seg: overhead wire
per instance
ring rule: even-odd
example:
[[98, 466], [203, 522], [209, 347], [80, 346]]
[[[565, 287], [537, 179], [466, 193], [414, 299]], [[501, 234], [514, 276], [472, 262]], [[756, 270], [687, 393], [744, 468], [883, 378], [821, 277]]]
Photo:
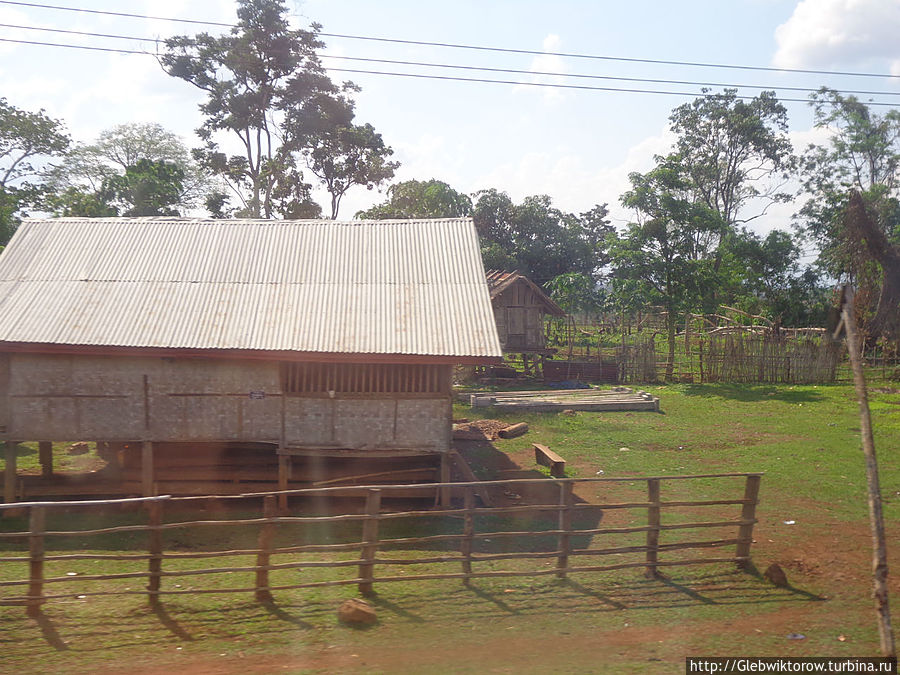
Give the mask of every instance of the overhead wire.
[[[849, 77], [863, 77], [900, 79], [900, 74], [877, 72], [793, 68], [694, 61], [689, 61], [601, 55], [572, 52], [559, 52], [456, 43], [370, 36], [341, 33], [319, 32], [318, 36], [342, 39], [458, 49], [541, 56], [556, 56], [568, 58], [664, 65], [757, 71], [766, 72], [808, 74]], [[23, 6], [35, 8], [76, 12], [132, 18], [232, 28], [238, 27], [232, 23], [158, 16], [105, 10], [98, 10], [15, 0], [0, 0], [0, 4]]]
[[[385, 64], [489, 72], [506, 73], [579, 79], [632, 82], [726, 88], [794, 91], [811, 93], [817, 91], [818, 87], [778, 86], [686, 80], [676, 80], [660, 78], [647, 78], [547, 71], [442, 63], [337, 55], [322, 53], [319, 58]], [[116, 34], [4, 23], [0, 23], [0, 28], [7, 28], [132, 41], [141, 42], [164, 43], [165, 39]], [[873, 96], [900, 96], [900, 91], [841, 89], [841, 94]], [[56, 46], [69, 46], [59, 43], [44, 43]], [[28, 44], [45, 44], [31, 41], [22, 41]], [[126, 53], [140, 53], [130, 51]]]

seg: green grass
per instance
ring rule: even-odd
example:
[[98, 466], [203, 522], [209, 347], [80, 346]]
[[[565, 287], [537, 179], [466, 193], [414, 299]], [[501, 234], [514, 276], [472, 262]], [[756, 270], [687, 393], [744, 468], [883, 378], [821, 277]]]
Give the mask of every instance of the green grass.
[[[79, 575], [144, 569], [146, 563], [129, 561], [71, 561], [48, 563], [48, 576], [77, 572], [74, 583], [47, 584], [47, 593], [72, 588], [72, 596], [48, 604], [42, 621], [26, 620], [22, 607], [0, 607], [0, 672], [118, 672], [124, 663], [137, 672], [204, 672], [241, 673], [422, 672], [682, 672], [686, 655], [875, 655], [878, 642], [870, 595], [867, 511], [857, 403], [849, 385], [786, 386], [671, 385], [647, 389], [661, 398], [662, 413], [510, 414], [479, 408], [481, 416], [529, 422], [528, 435], [474, 448], [468, 455], [475, 472], [484, 478], [503, 455], [542, 475], [531, 463], [530, 443], [545, 443], [566, 458], [570, 475], [592, 478], [602, 468], [606, 477], [764, 471], [753, 558], [761, 569], [774, 559], [786, 566], [793, 588], [779, 589], [727, 565], [666, 569], [667, 580], [645, 580], [638, 570], [573, 575], [568, 583], [551, 577], [476, 580], [470, 589], [456, 581], [400, 582], [376, 586], [379, 623], [363, 631], [340, 626], [334, 616], [339, 601], [357, 594], [353, 586], [275, 592], [275, 605], [257, 604], [249, 594], [171, 596], [154, 612], [141, 595], [78, 598], [79, 590], [143, 589], [144, 579], [81, 582]], [[890, 393], [891, 383], [876, 383], [870, 397], [892, 557], [896, 561], [900, 507], [900, 394]], [[208, 528], [195, 535], [173, 530], [166, 533], [166, 550], [209, 550], [255, 546], [254, 530]], [[145, 535], [129, 533], [79, 540], [63, 539], [48, 547], [48, 553], [87, 549], [101, 553], [145, 551]], [[663, 498], [740, 496], [741, 482], [702, 481], [663, 483]], [[250, 572], [165, 579], [162, 587], [182, 590], [254, 585]], [[358, 524], [309, 532], [284, 527], [277, 543], [288, 546], [319, 537], [334, 541], [356, 541]], [[273, 584], [354, 576], [353, 567], [339, 571], [316, 568], [272, 572]], [[600, 502], [643, 493], [643, 481], [593, 485], [590, 496]], [[253, 564], [252, 556], [223, 560], [165, 561], [165, 570]], [[457, 530], [459, 523], [430, 522], [411, 527], [391, 524], [393, 537]], [[48, 523], [58, 529], [98, 526], [102, 521], [70, 511]], [[25, 563], [0, 563], [0, 582], [24, 577]], [[0, 556], [27, 554], [27, 544], [0, 540]], [[0, 518], [0, 531], [22, 528], [22, 519]], [[117, 523], [144, 522], [141, 513], [118, 513]], [[642, 513], [607, 513], [611, 521], [643, 518]], [[401, 549], [383, 553], [393, 558], [432, 553]], [[535, 563], [501, 561], [494, 568], [535, 567]], [[448, 566], [416, 566], [406, 572], [448, 571]], [[476, 411], [458, 404], [454, 416], [472, 418]], [[27, 448], [19, 457], [20, 468], [37, 458]], [[786, 641], [789, 631], [807, 634], [806, 641]], [[250, 510], [227, 512], [228, 517], [250, 516]], [[171, 511], [169, 519], [191, 515]], [[18, 592], [2, 587], [2, 596]]]

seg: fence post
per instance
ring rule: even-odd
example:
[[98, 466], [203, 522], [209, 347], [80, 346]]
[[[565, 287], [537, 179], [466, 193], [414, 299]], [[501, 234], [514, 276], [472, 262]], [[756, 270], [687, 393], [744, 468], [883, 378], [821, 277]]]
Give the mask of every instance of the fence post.
[[560, 530], [557, 547], [558, 553], [556, 574], [558, 578], [565, 579], [570, 549], [570, 534], [572, 526], [573, 484], [570, 480], [559, 484], [560, 489], [559, 498], [558, 530]]
[[360, 556], [363, 561], [359, 566], [358, 576], [361, 580], [358, 585], [359, 592], [364, 595], [371, 595], [373, 591], [374, 560], [378, 545], [379, 516], [381, 504], [381, 490], [374, 488], [367, 491], [365, 512], [367, 517], [363, 522], [363, 530], [362, 535], [363, 545]]
[[462, 558], [462, 568], [465, 575], [463, 582], [467, 587], [470, 583], [470, 576], [472, 572], [471, 557], [474, 529], [473, 516], [472, 512], [474, 508], [474, 489], [471, 485], [464, 488], [464, 514], [463, 537], [460, 546]]
[[162, 548], [162, 533], [160, 527], [162, 520], [162, 501], [155, 500], [147, 503], [149, 535], [149, 552], [150, 556], [148, 582], [148, 601], [151, 606], [159, 605], [159, 594], [161, 578]]
[[648, 528], [646, 542], [647, 547], [645, 576], [649, 578], [657, 578], [659, 574], [657, 566], [658, 558], [658, 550], [661, 519], [660, 496], [660, 479], [648, 479]]
[[[261, 525], [258, 541], [258, 547], [255, 592], [256, 600], [262, 602], [272, 602], [273, 598], [269, 589], [269, 573], [268, 569], [275, 532], [275, 523], [267, 521]], [[263, 516], [267, 519], [276, 518], [278, 511], [277, 501], [284, 495], [265, 495], [263, 505]]]
[[27, 617], [34, 618], [40, 617], [42, 601], [44, 556], [44, 536], [46, 516], [45, 507], [33, 505], [30, 509], [29, 526], [30, 531], [29, 538], [30, 571], [29, 578], [29, 586], [27, 604]]
[[741, 515], [741, 523], [738, 534], [738, 542], [736, 552], [737, 564], [740, 569], [747, 570], [750, 564], [749, 558], [752, 541], [752, 536], [761, 477], [757, 475], [751, 475], [746, 478], [744, 498]]

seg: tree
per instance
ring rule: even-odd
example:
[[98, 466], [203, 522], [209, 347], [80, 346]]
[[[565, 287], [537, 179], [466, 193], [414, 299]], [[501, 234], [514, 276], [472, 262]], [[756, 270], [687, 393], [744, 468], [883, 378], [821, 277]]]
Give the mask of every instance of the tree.
[[612, 290], [614, 296], [624, 308], [636, 308], [648, 305], [663, 305], [667, 316], [668, 355], [665, 378], [673, 378], [676, 328], [679, 312], [696, 308], [716, 274], [712, 253], [728, 229], [718, 212], [695, 198], [693, 181], [681, 157], [674, 154], [664, 158], [658, 157], [658, 166], [646, 174], [632, 173], [629, 177], [633, 187], [621, 197], [622, 204], [635, 210], [637, 222], [628, 225], [623, 234], [611, 233], [608, 238], [612, 270]]
[[5, 245], [13, 233], [18, 223], [18, 213], [23, 209], [36, 204], [45, 190], [44, 181], [47, 160], [64, 152], [69, 145], [70, 139], [64, 130], [62, 122], [48, 117], [43, 110], [32, 112], [21, 110], [8, 103], [5, 98], [0, 98], [0, 245]]
[[76, 146], [50, 174], [49, 185], [54, 191], [46, 200], [46, 208], [59, 215], [92, 217], [100, 215], [133, 214], [137, 210], [143, 215], [177, 215], [200, 205], [214, 189], [211, 180], [192, 158], [190, 152], [178, 136], [157, 124], [123, 124], [102, 132], [95, 142]]
[[832, 134], [826, 145], [808, 147], [802, 159], [803, 188], [810, 197], [797, 215], [799, 229], [820, 247], [820, 263], [833, 276], [851, 278], [857, 286], [856, 306], [868, 336], [887, 335], [896, 339], [900, 330], [894, 318], [900, 313], [900, 270], [897, 265], [900, 243], [900, 112], [891, 110], [882, 115], [875, 114], [856, 98], [824, 88], [811, 97], [818, 127], [828, 129]]
[[391, 185], [387, 191], [387, 201], [357, 213], [356, 217], [363, 219], [404, 219], [427, 218], [451, 218], [471, 216], [473, 210], [471, 198], [466, 194], [458, 192], [442, 181], [431, 179], [427, 181], [410, 180]]
[[331, 219], [337, 218], [341, 199], [348, 190], [355, 185], [364, 186], [370, 190], [391, 179], [399, 163], [386, 160], [394, 151], [385, 145], [381, 137], [370, 124], [346, 127], [342, 126], [329, 129], [320, 135], [311, 137], [304, 152], [308, 166], [313, 173], [325, 186], [331, 197]]
[[[166, 40], [166, 52], [159, 60], [168, 74], [183, 79], [206, 92], [206, 101], [199, 106], [206, 119], [197, 131], [206, 146], [194, 154], [209, 171], [223, 179], [243, 206], [238, 214], [253, 217], [317, 217], [322, 211], [311, 198], [311, 185], [305, 181], [299, 162], [306, 151], [313, 171], [318, 173], [332, 194], [332, 214], [336, 214], [340, 199], [351, 185], [378, 185], [394, 168], [383, 159], [390, 154], [370, 127], [353, 127], [354, 112], [350, 94], [358, 89], [351, 82], [336, 86], [326, 74], [315, 52], [325, 45], [316, 38], [320, 27], [314, 23], [309, 30], [290, 30], [285, 8], [281, 0], [238, 0], [237, 25], [226, 35], [217, 38], [205, 33]], [[242, 152], [230, 156], [221, 150], [217, 139], [223, 134], [237, 140]]]
[[[674, 109], [670, 117], [672, 131], [676, 134], [675, 153], [680, 159], [690, 181], [694, 200], [715, 212], [726, 227], [722, 234], [736, 231], [737, 227], [763, 215], [772, 203], [789, 201], [790, 195], [779, 190], [793, 161], [791, 144], [787, 136], [787, 112], [772, 92], [764, 92], [748, 101], [737, 98], [736, 89], [725, 89], [721, 94], [706, 94]], [[724, 250], [716, 244], [715, 269], [719, 268]], [[751, 215], [744, 212], [752, 200], [760, 206]]]
[[139, 159], [136, 164], [128, 167], [123, 175], [115, 175], [105, 180], [101, 192], [108, 203], [116, 207], [121, 216], [150, 216], [154, 215], [169, 216], [179, 215], [178, 211], [184, 177], [184, 171], [172, 162]]
[[584, 214], [578, 215], [563, 212], [553, 207], [551, 197], [544, 195], [526, 197], [520, 204], [515, 204], [506, 193], [491, 189], [477, 192], [473, 213], [475, 224], [481, 238], [483, 260], [486, 268], [517, 269], [541, 286], [559, 275], [574, 272], [583, 274], [596, 281], [600, 270], [607, 260], [604, 244], [606, 235], [612, 230], [606, 217], [608, 212], [605, 205], [599, 205]]

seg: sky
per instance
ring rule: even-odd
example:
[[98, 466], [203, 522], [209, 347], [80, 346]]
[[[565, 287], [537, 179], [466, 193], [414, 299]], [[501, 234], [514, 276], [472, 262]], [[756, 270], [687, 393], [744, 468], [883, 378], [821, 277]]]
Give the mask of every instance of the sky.
[[[667, 122], [673, 108], [693, 99], [707, 82], [713, 90], [740, 85], [742, 95], [773, 88], [788, 108], [791, 138], [797, 149], [826, 136], [814, 127], [807, 93], [823, 85], [843, 91], [872, 91], [859, 98], [900, 103], [900, 3], [896, 0], [586, 0], [456, 0], [452, 3], [402, 0], [285, 0], [296, 28], [318, 22], [323, 32], [357, 38], [324, 36], [323, 62], [329, 67], [507, 80], [526, 84], [479, 83], [331, 71], [334, 81], [351, 80], [362, 88], [356, 98], [357, 122], [371, 123], [393, 149], [400, 166], [394, 181], [438, 179], [465, 193], [496, 187], [518, 200], [533, 194], [549, 194], [557, 208], [578, 213], [607, 202], [616, 225], [627, 223], [630, 215], [618, 202], [629, 186], [628, 173], [652, 168], [654, 154], [665, 153], [673, 140]], [[200, 145], [193, 131], [200, 125], [201, 91], [164, 73], [152, 56], [16, 43], [2, 40], [52, 42], [155, 52], [155, 39], [227, 28], [0, 3], [0, 87], [0, 95], [22, 110], [40, 109], [63, 121], [75, 141], [90, 142], [103, 130], [124, 123], [155, 122], [180, 135], [188, 146]], [[235, 21], [234, 0], [47, 0], [47, 5], [226, 23]], [[865, 77], [637, 62], [633, 59], [744, 66], [872, 73], [884, 76]], [[385, 199], [384, 191], [354, 188], [341, 204], [342, 219]], [[381, 59], [521, 70], [526, 73], [504, 73], [353, 61], [334, 57]], [[779, 206], [753, 225], [761, 232], [774, 228], [787, 229], [800, 201]], [[511, 53], [365, 40], [361, 37], [479, 46], [541, 53]], [[601, 87], [677, 92], [672, 94], [544, 88], [531, 83], [562, 83]], [[10, 26], [26, 26], [131, 36], [143, 40], [129, 41], [40, 31]], [[686, 84], [563, 77], [538, 73], [680, 81]], [[604, 57], [600, 59], [559, 56], [551, 52]]]

